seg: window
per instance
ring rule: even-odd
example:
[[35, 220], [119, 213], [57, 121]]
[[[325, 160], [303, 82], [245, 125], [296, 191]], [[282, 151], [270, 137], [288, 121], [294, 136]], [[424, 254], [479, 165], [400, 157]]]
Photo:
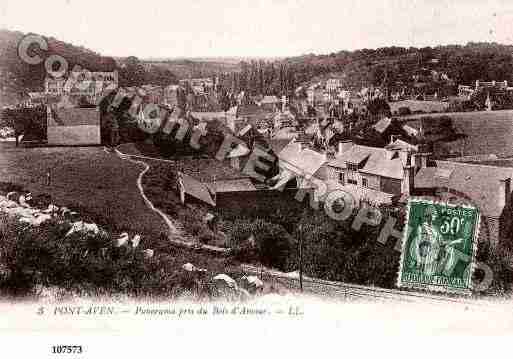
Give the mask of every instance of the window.
[[353, 179], [349, 179], [346, 181], [350, 184], [357, 185], [357, 181]]
[[348, 170], [353, 171], [357, 171], [358, 169], [358, 165], [353, 163], [349, 163], [348, 161], [347, 166]]
[[343, 172], [339, 172], [339, 184], [340, 182], [343, 186], [345, 183], [345, 177]]
[[368, 182], [367, 178], [362, 178], [362, 186], [364, 187], [368, 187]]

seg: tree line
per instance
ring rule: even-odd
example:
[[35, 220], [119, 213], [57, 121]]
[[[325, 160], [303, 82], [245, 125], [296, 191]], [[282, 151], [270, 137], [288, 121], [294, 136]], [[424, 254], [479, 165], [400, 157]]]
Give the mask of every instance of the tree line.
[[494, 43], [469, 43], [465, 45], [452, 45], [420, 48], [410, 47], [386, 47], [375, 49], [365, 49], [353, 51], [342, 51], [325, 55], [307, 55], [272, 61], [258, 60], [240, 62], [240, 70], [221, 74], [220, 79], [224, 88], [230, 89], [234, 92], [245, 91], [253, 95], [259, 94], [270, 95], [290, 95], [298, 86], [334, 75], [340, 78], [344, 87], [350, 89], [358, 89], [369, 86], [412, 87], [420, 82], [435, 91], [445, 85], [452, 86], [453, 92], [458, 84], [473, 85], [476, 80], [491, 81], [513, 81], [513, 47]]

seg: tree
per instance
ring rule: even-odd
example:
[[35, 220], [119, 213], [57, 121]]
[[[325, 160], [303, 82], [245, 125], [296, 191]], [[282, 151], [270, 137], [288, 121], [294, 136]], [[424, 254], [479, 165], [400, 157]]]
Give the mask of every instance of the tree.
[[390, 107], [387, 101], [383, 98], [375, 98], [368, 101], [366, 106], [369, 114], [373, 122], [378, 120], [384, 117], [387, 117], [391, 115], [391, 112]]
[[145, 84], [146, 76], [144, 68], [137, 57], [131, 56], [126, 59], [126, 63], [125, 67], [121, 68], [119, 72], [119, 82], [120, 86], [125, 87], [140, 86]]

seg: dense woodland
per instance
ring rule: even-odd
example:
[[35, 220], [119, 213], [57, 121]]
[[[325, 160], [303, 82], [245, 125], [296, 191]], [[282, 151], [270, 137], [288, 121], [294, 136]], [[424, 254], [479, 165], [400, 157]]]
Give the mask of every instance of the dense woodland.
[[513, 47], [494, 43], [469, 43], [464, 46], [454, 45], [419, 48], [388, 47], [376, 49], [365, 49], [354, 51], [343, 51], [326, 55], [305, 55], [271, 62], [261, 61], [242, 62], [240, 71], [223, 75], [223, 83], [236, 91], [244, 90], [254, 94], [291, 94], [300, 85], [332, 76], [340, 78], [345, 88], [356, 90], [370, 86], [386, 86], [391, 89], [404, 87], [413, 88], [421, 84], [430, 92], [448, 86], [454, 88], [459, 84], [473, 85], [476, 80], [492, 81], [492, 80], [513, 82]]

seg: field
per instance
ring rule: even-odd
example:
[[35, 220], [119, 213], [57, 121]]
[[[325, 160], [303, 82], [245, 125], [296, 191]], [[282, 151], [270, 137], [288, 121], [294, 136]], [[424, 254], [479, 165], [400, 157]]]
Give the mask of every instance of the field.
[[417, 111], [421, 111], [425, 113], [440, 112], [445, 112], [449, 106], [449, 102], [433, 101], [408, 100], [403, 100], [405, 101], [391, 102], [389, 103], [392, 113], [394, 114], [398, 112], [399, 108], [404, 107], [409, 108], [412, 113]]
[[[92, 238], [72, 237], [63, 240], [63, 224], [57, 222], [30, 230], [26, 230], [15, 224], [15, 219], [0, 214], [0, 296], [43, 295], [36, 292], [47, 293], [52, 296], [67, 296], [71, 294], [108, 296], [119, 293], [131, 296], [162, 296], [173, 298], [182, 296], [205, 297], [211, 296], [211, 278], [218, 273], [227, 273], [234, 278], [242, 277], [237, 262], [230, 257], [216, 256], [172, 245], [168, 240], [168, 229], [160, 217], [149, 210], [142, 198], [136, 185], [142, 167], [119, 158], [100, 147], [15, 148], [12, 143], [0, 143], [0, 183], [3, 187], [2, 195], [16, 187], [11, 182], [36, 195], [49, 194], [56, 205], [66, 206], [79, 212], [81, 220], [97, 223], [112, 236], [122, 231], [142, 234], [142, 239], [138, 249], [153, 249], [156, 255], [149, 261], [144, 261], [137, 252], [115, 252], [109, 245], [112, 237], [95, 239], [94, 243], [99, 243], [110, 251], [106, 256], [87, 250]], [[194, 278], [181, 267], [188, 262], [207, 270], [202, 278]], [[46, 184], [46, 171], [51, 170], [51, 185]]]
[[[167, 227], [159, 216], [149, 211], [138, 191], [136, 180], [143, 167], [119, 159], [115, 154], [105, 152], [102, 147], [60, 147], [38, 148], [17, 148], [11, 143], [0, 143], [0, 182], [11, 182], [22, 186], [34, 194], [49, 194], [57, 205], [78, 209], [79, 213], [84, 213], [99, 223], [116, 232], [125, 231], [145, 233], [155, 236], [167, 231]], [[51, 185], [46, 186], [46, 174], [48, 170], [51, 175]]]
[[404, 120], [411, 126], [419, 129], [422, 118], [437, 118], [443, 116], [447, 116], [452, 119], [453, 125], [458, 132], [466, 135], [466, 138], [445, 144], [440, 144], [435, 147], [435, 154], [443, 156], [469, 156], [495, 154], [499, 157], [513, 157], [513, 110], [497, 111], [461, 112], [437, 114], [422, 114], [411, 116], [405, 116]]

